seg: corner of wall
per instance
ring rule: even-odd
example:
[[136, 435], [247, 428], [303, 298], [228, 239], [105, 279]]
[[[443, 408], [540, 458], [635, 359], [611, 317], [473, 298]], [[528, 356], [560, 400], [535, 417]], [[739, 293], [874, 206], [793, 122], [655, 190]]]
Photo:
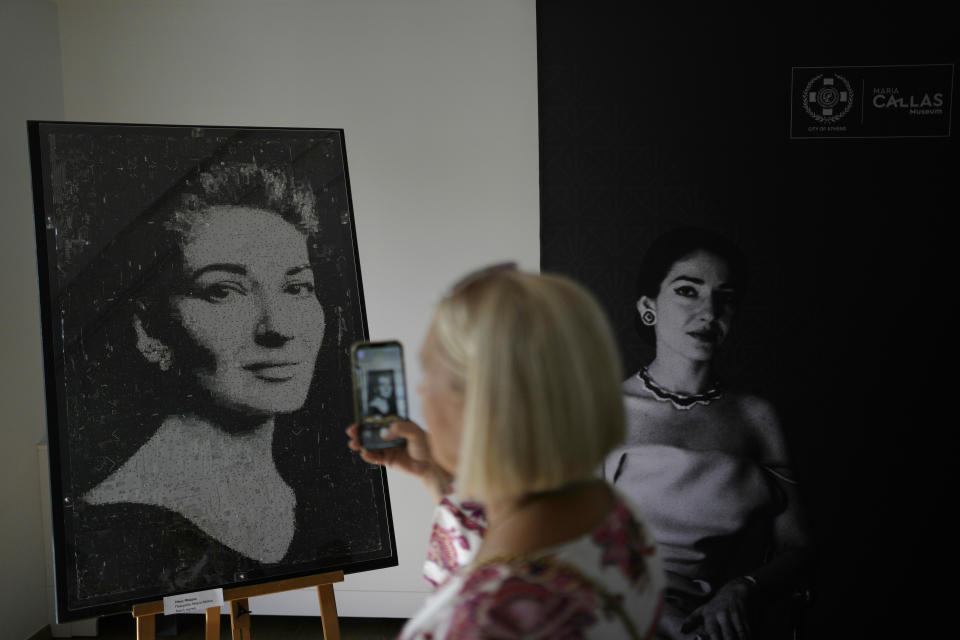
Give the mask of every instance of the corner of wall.
[[35, 448], [46, 432], [43, 387], [34, 227], [26, 122], [33, 119], [62, 119], [64, 110], [57, 6], [50, 0], [6, 0], [0, 4], [0, 86], [4, 86], [4, 97], [0, 104], [0, 215], [5, 232], [0, 237], [0, 267], [5, 275], [0, 282], [0, 296], [4, 301], [4, 330], [0, 335], [0, 353], [5, 366], [0, 367], [0, 402], [4, 407], [4, 422], [0, 428], [0, 482], [8, 490], [0, 494], [0, 566], [5, 567], [0, 580], [0, 617], [3, 621], [3, 637], [21, 640], [43, 632], [48, 621], [44, 576], [42, 512], [40, 505], [40, 472]]

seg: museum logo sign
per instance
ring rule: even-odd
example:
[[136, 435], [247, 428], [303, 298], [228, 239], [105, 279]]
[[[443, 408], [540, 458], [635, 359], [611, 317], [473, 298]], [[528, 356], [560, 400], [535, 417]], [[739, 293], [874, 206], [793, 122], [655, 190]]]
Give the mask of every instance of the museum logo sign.
[[790, 138], [901, 138], [950, 136], [954, 69], [954, 64], [912, 65], [851, 67], [792, 67]]

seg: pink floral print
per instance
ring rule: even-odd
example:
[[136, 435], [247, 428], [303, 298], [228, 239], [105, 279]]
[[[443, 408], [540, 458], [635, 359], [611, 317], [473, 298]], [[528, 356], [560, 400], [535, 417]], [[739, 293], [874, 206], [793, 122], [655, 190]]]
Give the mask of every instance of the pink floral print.
[[619, 501], [601, 526], [595, 529], [591, 537], [595, 543], [603, 548], [602, 561], [604, 566], [617, 565], [632, 584], [638, 582], [646, 573], [646, 557], [655, 554], [655, 546], [646, 540], [629, 510], [623, 502]]
[[449, 638], [545, 639], [571, 640], [584, 638], [584, 631], [596, 622], [597, 603], [595, 594], [589, 585], [564, 571], [538, 572], [532, 565], [512, 573], [504, 579], [494, 566], [489, 572], [482, 569], [472, 576], [462, 591], [462, 604], [455, 610]]

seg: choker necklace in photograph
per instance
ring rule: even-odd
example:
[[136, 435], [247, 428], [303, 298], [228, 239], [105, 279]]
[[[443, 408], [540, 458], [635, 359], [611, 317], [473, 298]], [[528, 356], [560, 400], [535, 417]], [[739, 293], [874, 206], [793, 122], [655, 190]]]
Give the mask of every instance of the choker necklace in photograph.
[[720, 383], [714, 383], [706, 392], [695, 394], [685, 394], [668, 391], [657, 384], [650, 376], [645, 366], [636, 374], [643, 384], [644, 388], [652, 394], [657, 401], [670, 403], [678, 410], [689, 410], [698, 404], [707, 405], [723, 396]]

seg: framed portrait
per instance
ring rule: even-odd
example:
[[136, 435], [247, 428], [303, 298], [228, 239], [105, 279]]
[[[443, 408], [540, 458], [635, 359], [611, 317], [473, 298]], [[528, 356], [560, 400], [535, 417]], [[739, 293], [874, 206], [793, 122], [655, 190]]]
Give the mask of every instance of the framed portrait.
[[116, 612], [171, 594], [257, 583], [335, 570], [349, 573], [397, 565], [397, 554], [385, 471], [365, 462], [347, 448], [342, 429], [353, 420], [349, 351], [352, 343], [368, 337], [343, 130], [328, 129], [151, 125], [30, 121], [28, 125], [34, 193], [52, 494], [57, 617], [64, 621]]

